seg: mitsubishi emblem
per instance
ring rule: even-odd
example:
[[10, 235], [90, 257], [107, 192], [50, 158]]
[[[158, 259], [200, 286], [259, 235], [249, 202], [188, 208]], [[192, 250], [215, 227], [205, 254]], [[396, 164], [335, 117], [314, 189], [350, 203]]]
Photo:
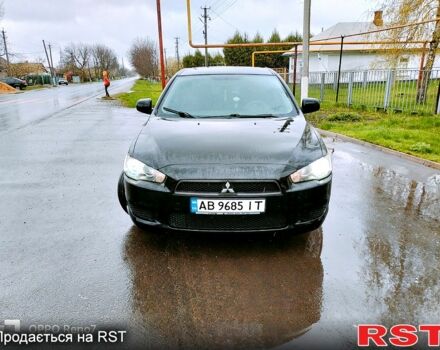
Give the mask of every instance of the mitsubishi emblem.
[[231, 186], [229, 182], [226, 182], [225, 186], [226, 187], [222, 189], [221, 193], [235, 193], [234, 189]]

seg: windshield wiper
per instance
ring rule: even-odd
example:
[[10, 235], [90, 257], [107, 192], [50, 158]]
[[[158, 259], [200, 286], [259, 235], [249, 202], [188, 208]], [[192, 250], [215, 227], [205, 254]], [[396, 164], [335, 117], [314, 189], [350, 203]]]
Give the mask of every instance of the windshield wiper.
[[225, 116], [226, 117], [246, 118], [268, 118], [279, 117], [273, 114], [263, 114], [247, 115], [235, 113], [234, 114], [230, 114]]
[[176, 114], [183, 118], [196, 118], [196, 117], [187, 112], [175, 110], [167, 107], [162, 107], [162, 109], [168, 112]]
[[293, 118], [291, 117], [287, 119], [286, 119], [285, 123], [283, 125], [280, 129], [281, 134], [283, 132], [284, 132], [293, 121]]

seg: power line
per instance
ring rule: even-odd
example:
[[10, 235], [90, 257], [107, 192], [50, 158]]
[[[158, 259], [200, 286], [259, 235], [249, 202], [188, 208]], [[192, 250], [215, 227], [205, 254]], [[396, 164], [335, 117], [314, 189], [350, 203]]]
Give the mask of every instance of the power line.
[[234, 6], [237, 1], [238, 0], [231, 0], [227, 1], [227, 0], [222, 3], [219, 4], [215, 10], [218, 14], [222, 14], [226, 12], [228, 10], [233, 6]]
[[240, 29], [236, 26], [230, 22], [226, 20], [226, 19], [216, 12], [217, 11], [212, 10], [216, 15], [217, 16], [212, 19], [214, 21], [215, 19], [220, 18], [222, 21], [235, 29], [240, 32]]
[[211, 7], [215, 7], [223, 1], [224, 0], [216, 0], [212, 1], [209, 5]]

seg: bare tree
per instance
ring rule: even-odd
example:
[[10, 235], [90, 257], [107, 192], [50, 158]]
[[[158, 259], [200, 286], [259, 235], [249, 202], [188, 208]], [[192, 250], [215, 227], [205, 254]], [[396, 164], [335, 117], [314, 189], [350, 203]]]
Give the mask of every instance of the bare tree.
[[119, 68], [119, 66], [115, 52], [110, 48], [101, 44], [97, 44], [92, 47], [91, 53], [93, 62], [94, 73], [96, 77], [100, 76], [104, 70], [112, 72], [113, 74], [117, 72]]
[[129, 52], [130, 60], [132, 65], [138, 74], [144, 77], [148, 77], [152, 78], [158, 76], [158, 52], [156, 43], [150, 39], [137, 38], [133, 43]]
[[82, 43], [76, 44], [72, 43], [64, 49], [63, 60], [63, 64], [65, 68], [72, 70], [75, 74], [79, 74], [82, 80], [84, 80], [88, 77], [91, 81], [92, 79], [90, 68], [91, 50], [90, 46]]
[[62, 53], [61, 58], [60, 71], [71, 71], [75, 74], [80, 76], [82, 80], [89, 79], [89, 80], [100, 79], [104, 70], [109, 71], [111, 76], [119, 75], [119, 65], [116, 54], [112, 49], [102, 44], [89, 45], [81, 43], [77, 44], [72, 43], [66, 47]]
[[[422, 74], [418, 84], [417, 103], [425, 103], [429, 80], [435, 59], [436, 54], [440, 41], [440, 21], [429, 24], [419, 25], [402, 28], [389, 31], [384, 34], [389, 40], [398, 41], [403, 41], [426, 40], [429, 44], [427, 58], [423, 68], [424, 73]], [[440, 17], [440, 0], [383, 0], [383, 5], [385, 9], [385, 15], [388, 21], [388, 24], [392, 26], [427, 20], [431, 20]], [[415, 47], [404, 44], [394, 50], [393, 54], [397, 58], [401, 53]]]

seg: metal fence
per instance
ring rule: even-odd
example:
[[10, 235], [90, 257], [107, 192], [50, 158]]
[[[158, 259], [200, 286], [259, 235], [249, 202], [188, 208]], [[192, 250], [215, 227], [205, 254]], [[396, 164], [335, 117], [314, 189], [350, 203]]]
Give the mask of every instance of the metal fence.
[[[394, 70], [374, 70], [352, 71], [342, 71], [339, 78], [337, 71], [327, 72], [312, 72], [309, 76], [309, 96], [317, 98], [323, 103], [336, 102], [348, 106], [353, 106], [373, 108], [379, 110], [390, 110], [396, 112], [423, 113], [439, 113], [438, 103], [440, 88], [440, 69], [434, 69], [429, 73], [416, 69], [396, 69]], [[297, 95], [299, 95], [300, 87], [299, 73], [295, 83], [293, 85], [293, 76], [290, 72], [288, 79]], [[422, 84], [427, 78], [428, 84], [425, 98], [421, 99], [418, 95]]]

